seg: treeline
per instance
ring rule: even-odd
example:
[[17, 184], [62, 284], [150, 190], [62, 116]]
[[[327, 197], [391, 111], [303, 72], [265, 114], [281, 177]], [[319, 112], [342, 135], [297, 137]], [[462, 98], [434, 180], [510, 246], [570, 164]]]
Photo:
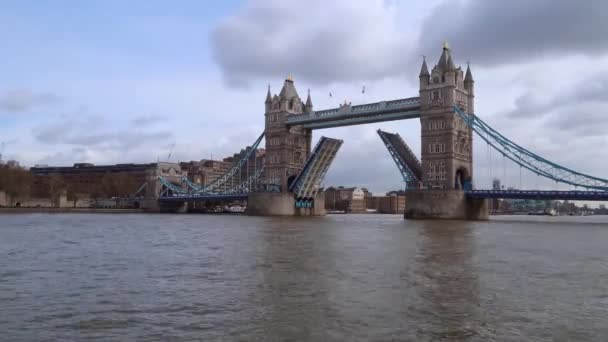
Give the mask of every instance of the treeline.
[[25, 196], [29, 195], [32, 183], [32, 174], [26, 169], [19, 167], [10, 167], [7, 165], [0, 165], [0, 191], [5, 191], [9, 195], [14, 197], [17, 196]]

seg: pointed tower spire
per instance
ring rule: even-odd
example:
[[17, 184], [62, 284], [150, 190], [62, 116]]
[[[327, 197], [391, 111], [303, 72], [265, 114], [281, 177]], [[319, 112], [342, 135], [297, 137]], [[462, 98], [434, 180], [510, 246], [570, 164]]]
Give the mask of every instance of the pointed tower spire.
[[467, 83], [472, 83], [474, 82], [472, 74], [470, 68], [470, 64], [471, 63], [467, 62], [467, 68], [465, 77], [464, 82]]
[[421, 71], [420, 72], [419, 77], [426, 77], [430, 76], [430, 75], [426, 61], [426, 56], [423, 55], [423, 62], [421, 67]]
[[447, 65], [448, 69], [446, 70], [455, 70], [456, 68], [452, 58], [451, 54], [448, 49], [448, 58]]
[[[450, 63], [451, 55], [448, 43], [445, 41], [443, 46], [443, 50], [440, 58], [436, 67], [440, 70], [444, 71], [451, 70], [450, 67]], [[451, 64], [452, 64], [453, 67], [453, 61]]]
[[286, 101], [290, 100], [295, 97], [299, 97], [294, 85], [293, 75], [290, 73], [285, 80], [279, 96], [282, 101]]
[[268, 84], [268, 89], [266, 98], [265, 103], [270, 103], [272, 102], [272, 98], [270, 90], [270, 84]]
[[310, 89], [308, 89], [308, 93], [306, 103], [306, 107], [311, 107], [311, 109], [313, 105], [312, 104], [310, 93]]

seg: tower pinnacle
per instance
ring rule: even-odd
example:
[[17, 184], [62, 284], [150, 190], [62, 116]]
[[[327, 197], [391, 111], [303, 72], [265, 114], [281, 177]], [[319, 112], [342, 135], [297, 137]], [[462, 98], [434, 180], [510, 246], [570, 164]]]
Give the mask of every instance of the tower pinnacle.
[[470, 83], [474, 82], [472, 74], [470, 68], [470, 64], [471, 63], [467, 62], [467, 69], [464, 81], [466, 83]]
[[266, 98], [265, 102], [268, 103], [272, 102], [272, 98], [270, 90], [270, 84], [268, 84], [268, 89]]
[[420, 72], [419, 77], [426, 77], [430, 76], [428, 69], [428, 67], [426, 62], [426, 58], [423, 54], [423, 62], [421, 67], [421, 71]]

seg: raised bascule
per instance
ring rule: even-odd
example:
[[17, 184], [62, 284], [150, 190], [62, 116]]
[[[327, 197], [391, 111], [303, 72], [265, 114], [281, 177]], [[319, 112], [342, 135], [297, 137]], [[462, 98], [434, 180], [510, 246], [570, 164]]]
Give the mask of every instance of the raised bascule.
[[[161, 207], [178, 208], [187, 203], [214, 200], [246, 200], [248, 215], [325, 215], [324, 200], [322, 194], [322, 182], [342, 144], [341, 140], [323, 137], [312, 147], [312, 131], [318, 129], [398, 120], [419, 119], [421, 126], [421, 147], [420, 160], [399, 134], [378, 130], [378, 134], [398, 168], [406, 185], [407, 195], [405, 219], [473, 219], [482, 220], [488, 218], [487, 198], [565, 199], [582, 200], [608, 200], [608, 180], [586, 175], [551, 162], [527, 150], [503, 136], [475, 115], [475, 93], [472, 72], [467, 64], [466, 72], [460, 67], [456, 67], [449, 47], [445, 43], [438, 63], [429, 71], [426, 60], [423, 60], [419, 76], [419, 96], [359, 105], [344, 104], [337, 108], [314, 111], [310, 91], [305, 102], [300, 98], [291, 75], [285, 81], [279, 94], [272, 95], [269, 87], [265, 102], [265, 130], [246, 152], [222, 177], [204, 186], [195, 184], [185, 178], [179, 183], [159, 177], [160, 191], [158, 201]], [[474, 133], [503, 156], [521, 167], [552, 180], [585, 189], [585, 191], [549, 191], [483, 190], [474, 188], [473, 151], [473, 137]], [[263, 140], [265, 141], [266, 161], [245, 178], [234, 184], [234, 176], [243, 170]]]

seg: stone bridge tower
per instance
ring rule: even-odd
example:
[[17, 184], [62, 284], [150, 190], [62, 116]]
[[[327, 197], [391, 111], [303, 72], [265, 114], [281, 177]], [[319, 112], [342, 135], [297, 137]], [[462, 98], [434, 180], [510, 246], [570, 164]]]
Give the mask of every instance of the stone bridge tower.
[[460, 67], [455, 67], [450, 50], [446, 42], [439, 60], [430, 73], [424, 59], [419, 76], [420, 82], [421, 129], [422, 165], [424, 173], [423, 180], [424, 184], [427, 188], [440, 189], [463, 189], [472, 186], [472, 131], [454, 111], [452, 106], [457, 106], [469, 113], [474, 113], [474, 82], [469, 66], [465, 74]]
[[293, 78], [290, 74], [285, 81], [279, 95], [271, 96], [269, 87], [265, 103], [265, 129], [266, 153], [264, 175], [263, 179], [265, 184], [279, 184], [281, 192], [286, 192], [291, 182], [301, 170], [310, 153], [312, 133], [311, 129], [295, 126], [290, 128], [286, 124], [286, 119], [289, 115], [313, 112], [313, 107], [309, 91], [306, 103], [302, 102], [295, 88]]

